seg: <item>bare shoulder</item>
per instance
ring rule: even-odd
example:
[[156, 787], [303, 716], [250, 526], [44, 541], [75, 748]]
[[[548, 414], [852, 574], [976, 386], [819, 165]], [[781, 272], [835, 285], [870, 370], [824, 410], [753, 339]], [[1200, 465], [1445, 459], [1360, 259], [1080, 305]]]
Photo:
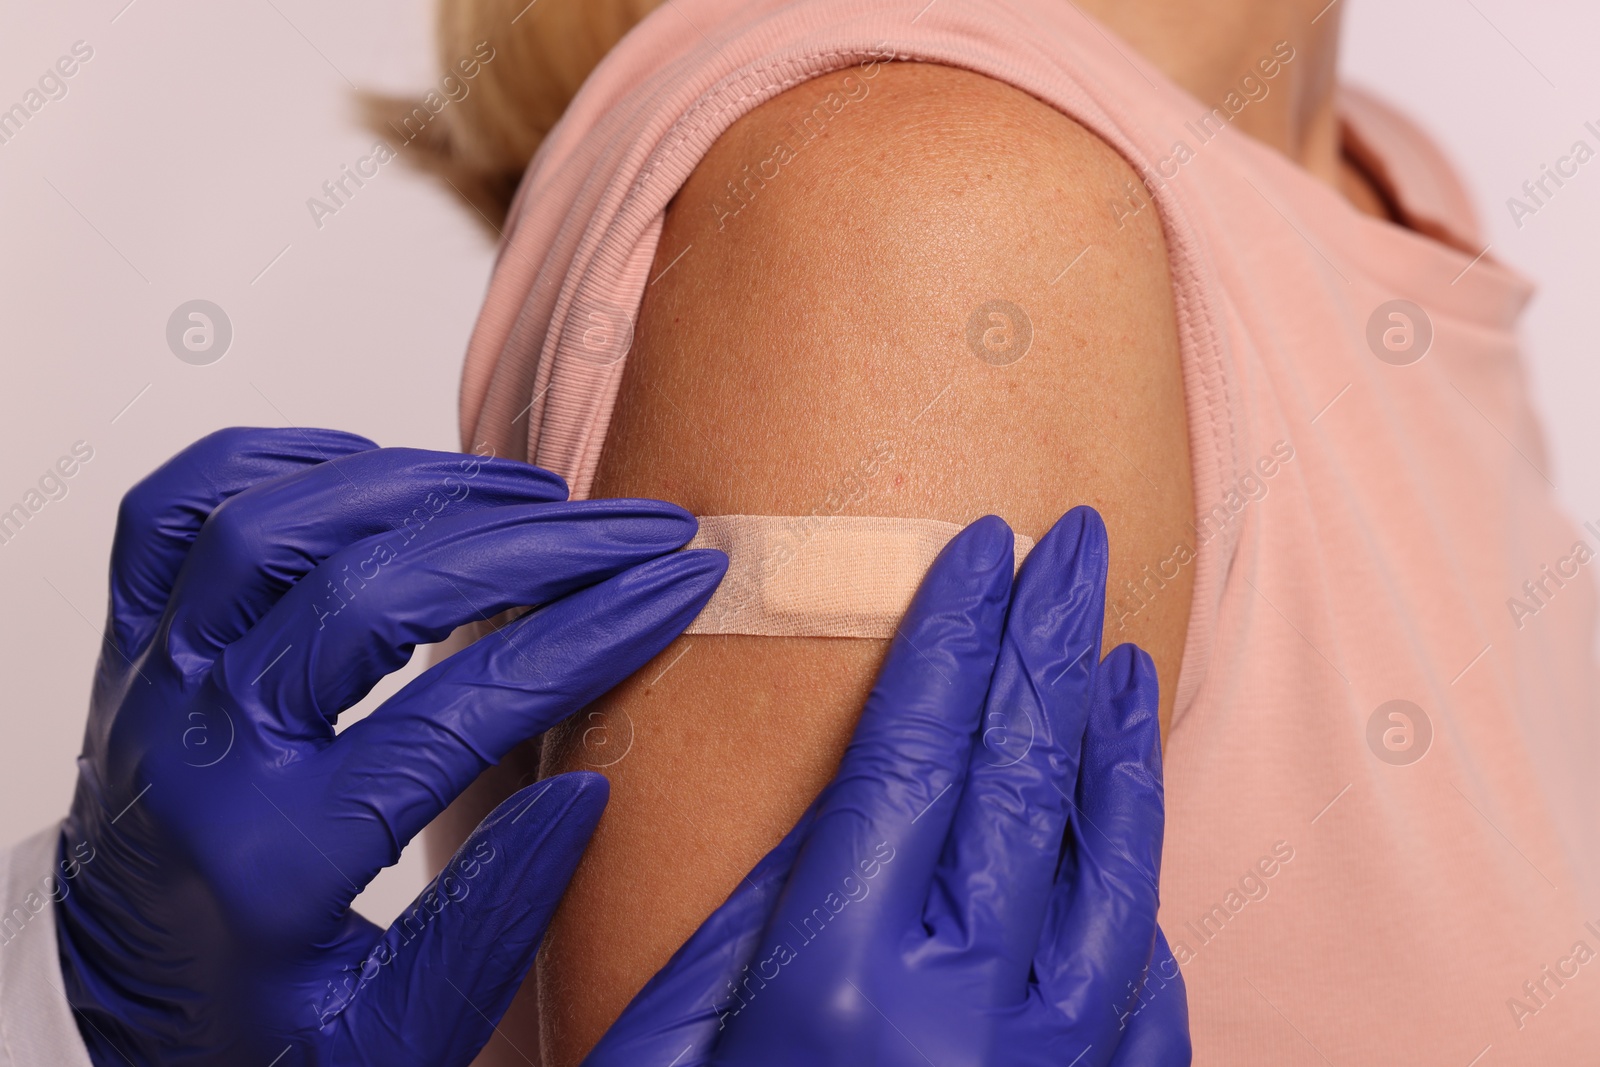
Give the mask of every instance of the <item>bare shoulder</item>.
[[[968, 71], [898, 62], [841, 71], [801, 84], [745, 114], [717, 140], [669, 208], [593, 490], [595, 495], [665, 497], [699, 514], [866, 515], [969, 521], [991, 512], [1036, 538], [1072, 505], [1091, 503], [1105, 518], [1112, 551], [1106, 645], [1135, 640], [1154, 657], [1168, 711], [1186, 634], [1192, 570], [1160, 568], [1191, 535], [1191, 479], [1180, 360], [1166, 250], [1157, 213], [1123, 208], [1134, 170], [1099, 138], [1034, 97]], [[545, 772], [602, 766], [612, 799], [540, 955], [542, 1023], [553, 1067], [577, 1063], [634, 993], [781, 836], [834, 773], [883, 654], [882, 641], [706, 635], [681, 640], [593, 708], [584, 722], [548, 736]], [[626, 738], [625, 759], [588, 748], [596, 737]], [[1155, 568], [1166, 575], [1137, 598], [1125, 592]]]
[[[918, 233], [942, 231], [959, 238], [984, 222], [1015, 232], [1055, 223], [1106, 240], [1127, 235], [1129, 183], [1139, 182], [1134, 169], [1104, 141], [1055, 108], [1012, 86], [968, 70], [932, 64], [899, 62], [848, 69], [799, 85], [747, 113], [718, 139], [679, 196], [689, 229], [724, 231], [747, 215], [761, 214], [770, 226], [772, 212], [746, 211], [786, 182], [803, 186], [784, 195], [837, 204], [837, 213], [854, 214], [860, 222], [914, 219]], [[1166, 253], [1159, 243], [1147, 240], [1108, 250], [1164, 267]], [[1134, 231], [1148, 238], [1160, 230], [1152, 218]], [[934, 205], [954, 210], [932, 214]], [[699, 219], [692, 207], [704, 203]], [[876, 208], [869, 218], [858, 210]]]
[[596, 488], [612, 494], [654, 488], [698, 512], [805, 513], [826, 503], [859, 458], [891, 449], [893, 473], [871, 486], [872, 513], [966, 520], [992, 510], [1035, 537], [1072, 503], [1107, 504], [1152, 532], [1121, 531], [1128, 554], [1168, 553], [1190, 519], [1190, 480], [1178, 340], [1166, 246], [1156, 210], [1129, 211], [1137, 173], [1115, 150], [1081, 125], [1024, 91], [967, 70], [896, 61], [840, 71], [796, 86], [744, 115], [717, 140], [670, 206]]
[[[897, 61], [843, 70], [798, 85], [745, 114], [716, 141], [669, 208], [595, 485], [596, 495], [664, 496], [699, 514], [813, 515], [857, 514], [967, 522], [990, 512], [1037, 539], [1072, 505], [1091, 503], [1105, 519], [1111, 548], [1106, 645], [1135, 640], [1153, 656], [1161, 683], [1163, 722], [1169, 721], [1192, 599], [1192, 473], [1180, 351], [1167, 249], [1158, 212], [1137, 195], [1138, 175], [1121, 155], [1085, 127], [1024, 91], [967, 70]], [[765, 638], [710, 684], [732, 693], [788, 654]]]

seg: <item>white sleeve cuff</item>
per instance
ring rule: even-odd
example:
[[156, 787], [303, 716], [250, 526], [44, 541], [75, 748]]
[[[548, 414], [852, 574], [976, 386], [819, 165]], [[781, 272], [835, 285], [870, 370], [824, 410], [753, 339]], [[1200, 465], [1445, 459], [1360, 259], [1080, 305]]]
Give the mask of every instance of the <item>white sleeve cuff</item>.
[[60, 829], [57, 825], [0, 852], [0, 948], [0, 1067], [93, 1067], [67, 1001], [58, 956], [53, 898], [69, 883], [59, 879], [56, 864]]

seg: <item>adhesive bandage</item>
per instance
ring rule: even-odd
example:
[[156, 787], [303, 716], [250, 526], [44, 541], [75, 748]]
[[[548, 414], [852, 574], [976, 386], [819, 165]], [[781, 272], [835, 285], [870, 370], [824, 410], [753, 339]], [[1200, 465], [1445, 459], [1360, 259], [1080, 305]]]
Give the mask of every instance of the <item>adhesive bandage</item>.
[[[703, 611], [684, 632], [691, 634], [890, 638], [921, 581], [940, 550], [963, 528], [959, 525], [936, 520], [846, 516], [727, 516], [700, 516], [697, 536], [685, 547], [720, 549], [730, 558], [726, 576]], [[1018, 568], [1035, 542], [1017, 533], [1014, 554]]]

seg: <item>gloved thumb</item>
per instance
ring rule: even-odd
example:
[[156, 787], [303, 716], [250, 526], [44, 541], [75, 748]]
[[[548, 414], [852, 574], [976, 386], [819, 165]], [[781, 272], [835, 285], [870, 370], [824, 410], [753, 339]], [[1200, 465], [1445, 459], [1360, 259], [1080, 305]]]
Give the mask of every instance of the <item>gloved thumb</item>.
[[1176, 958], [1163, 933], [1158, 926], [1151, 961], [1139, 986], [1136, 1000], [1124, 1009], [1125, 1032], [1109, 1067], [1137, 1067], [1156, 1063], [1164, 1067], [1189, 1067], [1192, 1057], [1185, 985]]
[[743, 1001], [737, 995], [761, 944], [795, 858], [811, 827], [817, 808], [815, 801], [781, 842], [756, 865], [727, 898], [629, 1004], [625, 1011], [583, 1062], [583, 1067], [704, 1067], [719, 1034]]
[[558, 775], [517, 792], [483, 820], [433, 882], [393, 924], [356, 972], [346, 972], [346, 991], [329, 1010], [339, 1011], [331, 1062], [342, 1065], [467, 1065], [487, 1042], [528, 973], [546, 929], [604, 809], [610, 789], [605, 778], [592, 772]]

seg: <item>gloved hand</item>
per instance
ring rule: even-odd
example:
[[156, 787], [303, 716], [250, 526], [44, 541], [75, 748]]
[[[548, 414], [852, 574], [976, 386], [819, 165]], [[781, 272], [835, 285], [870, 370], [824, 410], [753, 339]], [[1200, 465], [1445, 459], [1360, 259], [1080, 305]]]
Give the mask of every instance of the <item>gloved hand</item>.
[[1189, 1064], [1190, 1052], [1184, 984], [1155, 919], [1163, 815], [1156, 677], [1149, 656], [1131, 644], [1117, 647], [1098, 665], [1107, 556], [1104, 526], [1092, 508], [1077, 508], [1062, 519], [1030, 554], [1012, 592], [1012, 535], [998, 518], [980, 519], [950, 543], [927, 575], [893, 643], [839, 772], [799, 824], [639, 994], [586, 1060], [586, 1067], [721, 1067], [848, 1064], [1014, 1067]]
[[[96, 1067], [114, 1064], [342, 1065], [467, 1064], [485, 1042], [526, 974], [546, 924], [606, 801], [605, 779], [581, 772], [540, 782], [509, 799], [475, 831], [441, 875], [386, 932], [350, 910], [351, 899], [489, 764], [610, 688], [671, 642], [707, 601], [727, 564], [719, 552], [676, 553], [697, 525], [681, 508], [641, 499], [566, 503], [561, 479], [524, 463], [377, 447], [360, 437], [318, 430], [228, 430], [192, 445], [124, 498], [112, 557], [110, 610], [71, 813], [63, 827], [61, 857], [78, 868], [56, 913], [67, 992]], [[423, 643], [522, 604], [544, 606], [422, 674], [370, 715], [336, 736], [334, 720]]]

